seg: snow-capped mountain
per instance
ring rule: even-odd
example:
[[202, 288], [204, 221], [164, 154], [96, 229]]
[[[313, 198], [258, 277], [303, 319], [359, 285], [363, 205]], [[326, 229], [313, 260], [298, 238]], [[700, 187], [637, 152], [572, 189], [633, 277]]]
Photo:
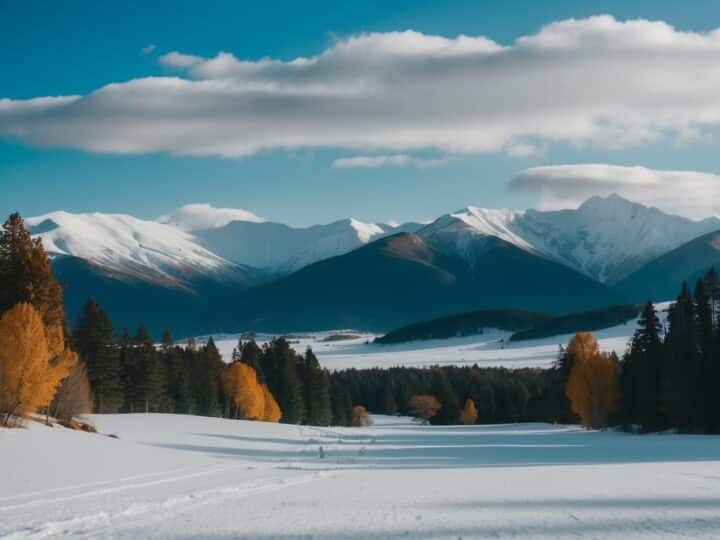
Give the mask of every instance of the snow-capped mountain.
[[264, 269], [275, 274], [288, 274], [312, 263], [327, 258], [344, 254], [372, 241], [387, 235], [402, 232], [412, 232], [422, 227], [421, 223], [409, 223], [393, 227], [386, 224], [367, 223], [350, 218], [323, 225], [319, 225], [303, 228], [296, 228], [273, 222], [257, 222], [245, 220], [235, 220], [223, 226], [193, 231], [194, 236], [200, 240], [204, 246], [221, 256], [236, 263]]
[[100, 271], [122, 280], [134, 280], [166, 286], [184, 288], [194, 279], [209, 279], [227, 281], [243, 280], [242, 270], [236, 265], [201, 246], [194, 237], [176, 227], [155, 222], [142, 220], [128, 215], [92, 213], [75, 214], [60, 211], [27, 219], [25, 223], [33, 236], [41, 238], [45, 249], [52, 258], [72, 257], [84, 260]]
[[497, 210], [468, 207], [455, 213], [443, 216], [419, 232], [424, 237], [432, 239], [464, 256], [470, 256], [469, 249], [478, 250], [478, 238], [497, 237], [528, 251], [538, 253], [564, 264], [603, 283], [613, 284], [655, 258], [697, 237], [720, 229], [720, 219], [714, 217], [698, 221], [667, 214], [657, 209], [629, 201], [617, 195], [606, 197], [593, 197], [574, 210], [543, 211], [531, 210], [523, 211]]

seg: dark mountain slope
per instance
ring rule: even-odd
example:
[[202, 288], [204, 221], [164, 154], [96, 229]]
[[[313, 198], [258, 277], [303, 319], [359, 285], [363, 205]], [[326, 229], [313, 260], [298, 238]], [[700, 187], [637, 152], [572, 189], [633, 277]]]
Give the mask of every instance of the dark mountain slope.
[[350, 327], [382, 331], [416, 321], [465, 311], [489, 308], [524, 309], [565, 313], [614, 303], [606, 287], [560, 264], [530, 253], [495, 237], [481, 237], [467, 251], [472, 257], [462, 257], [443, 249], [415, 234], [398, 234], [372, 243], [347, 254], [318, 262], [275, 282], [250, 291], [244, 295], [244, 308], [236, 320], [238, 327], [269, 331], [308, 330]]
[[634, 301], [640, 302], [649, 299], [656, 301], [662, 301], [674, 299], [679, 291], [683, 281], [687, 281], [691, 286], [708, 271], [710, 267], [720, 268], [720, 230], [697, 238], [655, 259], [617, 284], [614, 288], [618, 293]]
[[224, 282], [203, 278], [197, 278], [188, 281], [181, 287], [170, 287], [150, 281], [144, 281], [110, 272], [77, 257], [62, 256], [53, 259], [53, 270], [58, 280], [64, 287], [65, 303], [71, 325], [75, 321], [85, 301], [91, 296], [108, 312], [117, 331], [127, 328], [132, 334], [140, 322], [144, 323], [156, 339], [160, 338], [163, 329], [170, 329], [176, 337], [215, 332], [226, 326], [233, 308], [229, 300], [253, 280], [237, 279]]

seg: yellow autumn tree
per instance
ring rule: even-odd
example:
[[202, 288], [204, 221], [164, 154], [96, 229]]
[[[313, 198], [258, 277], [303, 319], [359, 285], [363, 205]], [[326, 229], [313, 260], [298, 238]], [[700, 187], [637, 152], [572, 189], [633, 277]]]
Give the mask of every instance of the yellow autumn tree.
[[[78, 355], [66, 346], [65, 333], [63, 327], [58, 324], [45, 325], [45, 333], [49, 356], [49, 368], [47, 371], [47, 384], [53, 388], [58, 389], [63, 381], [69, 376], [74, 366], [78, 363], [79, 359]], [[46, 419], [49, 423], [50, 409], [50, 402], [42, 404], [45, 406]], [[55, 394], [51, 397], [51, 402]]]
[[465, 425], [470, 425], [475, 424], [478, 416], [478, 412], [474, 402], [472, 399], [468, 398], [465, 403], [464, 407], [461, 412], [459, 418], [461, 423]]
[[[52, 344], [49, 346], [45, 325], [39, 312], [29, 303], [20, 303], [5, 312], [0, 319], [0, 413], [3, 424], [8, 424], [12, 419], [37, 411], [38, 407], [49, 406], [62, 379], [66, 377], [77, 358], [73, 352], [59, 346], [55, 332], [49, 332]], [[53, 352], [58, 354], [53, 358]]]
[[262, 384], [261, 387], [264, 398], [264, 411], [262, 419], [263, 421], [277, 423], [280, 419], [282, 415], [282, 412], [276, 400], [270, 391], [266, 384]]
[[610, 356], [600, 351], [596, 341], [591, 334], [584, 333], [575, 336], [568, 347], [569, 353], [574, 341], [577, 353], [566, 388], [566, 394], [570, 401], [572, 410], [580, 417], [583, 425], [596, 428], [607, 427], [609, 413], [617, 408], [620, 397], [620, 392], [618, 368]]
[[258, 382], [256, 372], [252, 367], [240, 362], [235, 362], [229, 366], [223, 375], [223, 384], [226, 390], [231, 397], [235, 406], [235, 417], [238, 418], [254, 420], [263, 419], [265, 411], [264, 394], [262, 387]]

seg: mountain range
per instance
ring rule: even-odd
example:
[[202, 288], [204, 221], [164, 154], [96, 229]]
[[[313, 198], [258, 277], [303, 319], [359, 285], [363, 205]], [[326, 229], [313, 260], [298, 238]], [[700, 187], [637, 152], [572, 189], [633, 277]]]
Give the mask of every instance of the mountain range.
[[279, 331], [356, 327], [380, 331], [404, 324], [461, 311], [496, 308], [531, 309], [562, 314], [626, 301], [670, 299], [684, 279], [693, 278], [713, 264], [720, 264], [720, 220], [714, 217], [696, 222], [614, 196], [591, 198], [576, 209], [555, 211], [486, 209], [470, 206], [427, 223], [384, 224], [366, 223], [352, 218], [304, 228], [267, 221], [243, 209], [218, 209], [208, 205], [188, 205], [156, 220], [142, 220], [129, 215], [57, 212], [25, 220], [32, 234], [41, 239], [65, 288], [69, 316], [74, 317], [89, 295], [106, 307], [118, 327], [145, 322], [155, 333], [165, 326], [180, 334], [251, 329]]

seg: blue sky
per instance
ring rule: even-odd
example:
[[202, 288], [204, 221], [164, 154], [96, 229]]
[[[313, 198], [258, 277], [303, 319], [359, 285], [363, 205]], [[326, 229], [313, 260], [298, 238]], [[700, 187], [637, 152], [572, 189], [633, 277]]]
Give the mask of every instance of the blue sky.
[[[20, 137], [0, 131], [0, 214], [18, 211], [30, 216], [54, 210], [124, 212], [150, 219], [186, 203], [208, 202], [217, 206], [244, 208], [267, 218], [298, 225], [325, 222], [351, 215], [367, 221], [428, 219], [466, 205], [519, 208], [538, 204], [539, 192], [507, 189], [518, 172], [531, 167], [565, 164], [597, 163], [720, 173], [720, 155], [715, 146], [717, 122], [711, 121], [692, 137], [677, 136], [677, 127], [651, 126], [672, 135], [645, 139], [637, 133], [647, 128], [647, 122], [622, 127], [636, 137], [626, 144], [591, 137], [578, 142], [568, 135], [531, 135], [519, 142], [537, 147], [531, 155], [515, 155], [509, 142], [491, 150], [477, 145], [457, 151], [454, 140], [406, 148], [394, 141], [349, 148], [345, 143], [326, 142], [292, 148], [271, 142], [241, 156], [223, 156], [212, 150], [188, 156], [150, 147], [126, 153], [93, 149], [91, 145], [54, 138], [50, 148], [36, 137]], [[411, 1], [341, 3], [335, 2], [122, 2], [16, 2], [0, 0], [0, 97], [16, 101], [48, 96], [86, 95], [106, 85], [154, 76], [194, 77], [158, 60], [171, 50], [208, 59], [225, 50], [239, 60], [257, 61], [265, 57], [285, 61], [317, 55], [352, 35], [411, 30], [430, 36], [486, 36], [500, 45], [511, 45], [517, 37], [535, 35], [543, 25], [571, 18], [580, 19], [607, 12], [620, 21], [637, 18], [664, 21], [679, 30], [706, 32], [720, 26], [720, 12], [716, 2], [635, 1], [631, 2], [441, 2]], [[432, 166], [333, 167], [334, 161], [344, 158], [401, 155], [417, 163], [440, 160]], [[711, 115], [705, 103], [703, 110], [690, 112], [690, 124]], [[146, 55], [141, 49], [151, 45], [155, 48]], [[702, 185], [713, 187], [711, 177]], [[545, 199], [556, 201], [557, 192]]]

